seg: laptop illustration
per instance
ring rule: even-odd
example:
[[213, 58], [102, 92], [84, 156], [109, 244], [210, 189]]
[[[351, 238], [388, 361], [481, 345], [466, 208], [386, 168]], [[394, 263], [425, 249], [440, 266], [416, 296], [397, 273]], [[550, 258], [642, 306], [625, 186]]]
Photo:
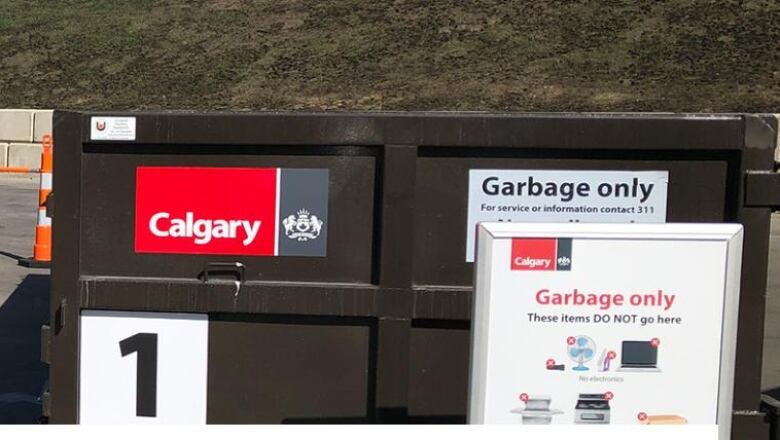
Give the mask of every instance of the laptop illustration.
[[651, 344], [651, 341], [622, 341], [621, 360], [621, 365], [616, 372], [658, 372], [662, 371], [657, 366], [657, 357], [658, 347]]

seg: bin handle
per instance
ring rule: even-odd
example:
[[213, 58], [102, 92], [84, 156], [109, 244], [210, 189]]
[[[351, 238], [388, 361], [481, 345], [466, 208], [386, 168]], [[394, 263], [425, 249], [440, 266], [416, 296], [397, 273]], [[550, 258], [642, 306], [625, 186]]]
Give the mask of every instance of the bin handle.
[[241, 287], [245, 282], [245, 264], [238, 262], [227, 263], [221, 262], [208, 262], [201, 273], [202, 281], [205, 283], [209, 282], [210, 274], [216, 274], [220, 273], [225, 274], [232, 274], [236, 276], [235, 285], [236, 283], [236, 290], [235, 295], [237, 296]]

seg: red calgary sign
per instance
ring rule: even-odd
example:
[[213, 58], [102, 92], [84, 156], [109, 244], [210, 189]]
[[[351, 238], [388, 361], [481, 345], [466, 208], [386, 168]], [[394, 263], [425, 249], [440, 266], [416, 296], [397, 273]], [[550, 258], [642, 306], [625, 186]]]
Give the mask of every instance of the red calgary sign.
[[247, 255], [274, 255], [277, 231], [277, 191], [279, 168], [216, 168], [138, 167], [136, 180], [135, 252], [143, 253], [222, 254]]
[[511, 270], [555, 270], [556, 248], [556, 239], [512, 239], [511, 265]]
[[566, 271], [571, 270], [572, 258], [572, 239], [568, 238], [512, 238], [510, 269], [515, 270], [542, 271], [554, 271], [559, 270]]

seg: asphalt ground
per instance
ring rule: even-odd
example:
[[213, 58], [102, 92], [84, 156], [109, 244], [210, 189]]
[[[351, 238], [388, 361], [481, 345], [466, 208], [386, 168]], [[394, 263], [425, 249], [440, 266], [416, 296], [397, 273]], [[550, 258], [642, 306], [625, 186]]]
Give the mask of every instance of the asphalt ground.
[[48, 367], [40, 361], [40, 326], [48, 322], [49, 308], [49, 271], [44, 269], [28, 269], [17, 264], [18, 259], [31, 257], [37, 213], [38, 175], [0, 175], [0, 305], [0, 377], [0, 423], [38, 423], [41, 413], [40, 396], [48, 377]]
[[[46, 384], [48, 373], [47, 366], [40, 362], [40, 326], [48, 322], [49, 284], [49, 271], [44, 269], [30, 269], [17, 265], [18, 259], [31, 256], [37, 212], [38, 178], [34, 175], [0, 175], [0, 423], [37, 423], [41, 414], [40, 395]], [[774, 215], [772, 223], [770, 243], [769, 269], [762, 377], [763, 390], [780, 388], [780, 215]]]

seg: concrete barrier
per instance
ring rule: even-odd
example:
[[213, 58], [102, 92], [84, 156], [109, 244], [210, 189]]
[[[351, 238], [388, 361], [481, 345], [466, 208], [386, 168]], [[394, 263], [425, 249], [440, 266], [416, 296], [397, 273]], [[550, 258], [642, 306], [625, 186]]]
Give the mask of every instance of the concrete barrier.
[[42, 145], [38, 143], [11, 143], [8, 148], [7, 160], [8, 166], [15, 167], [40, 168], [41, 162]]
[[29, 110], [23, 110], [7, 109], [5, 110], [0, 110], [0, 140], [11, 141], [32, 142], [33, 134], [33, 111]]
[[7, 156], [8, 144], [6, 143], [0, 143], [0, 167], [4, 167], [8, 166], [7, 163]]
[[42, 148], [40, 143], [43, 135], [52, 132], [52, 110], [24, 109], [0, 109], [0, 167], [18, 167], [39, 168]]
[[44, 134], [52, 134], [52, 122], [53, 110], [38, 110], [33, 113], [33, 142], [41, 142]]

